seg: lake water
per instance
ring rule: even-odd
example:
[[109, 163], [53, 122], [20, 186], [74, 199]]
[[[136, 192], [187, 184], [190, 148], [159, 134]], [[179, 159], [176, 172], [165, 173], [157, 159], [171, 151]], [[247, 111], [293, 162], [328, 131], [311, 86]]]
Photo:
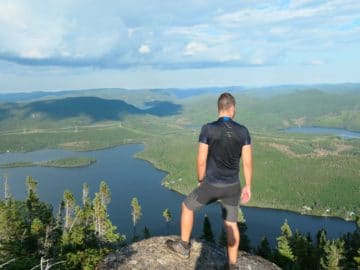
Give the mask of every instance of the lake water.
[[291, 127], [293, 128], [288, 128], [284, 130], [291, 133], [297, 133], [316, 134], [333, 135], [346, 139], [355, 138], [359, 139], [360, 137], [360, 132], [354, 132], [343, 129], [337, 128], [332, 128], [312, 127]]
[[[145, 225], [149, 228], [151, 235], [179, 234], [179, 225], [180, 207], [184, 196], [169, 190], [161, 186], [161, 181], [167, 173], [156, 169], [148, 162], [133, 158], [134, 154], [144, 149], [143, 145], [134, 144], [121, 146], [109, 149], [85, 152], [75, 152], [63, 150], [44, 150], [25, 153], [6, 153], [0, 155], [0, 163], [6, 163], [18, 161], [38, 161], [58, 159], [68, 157], [85, 156], [96, 159], [96, 163], [88, 167], [72, 168], [31, 167], [23, 168], [0, 169], [1, 177], [5, 172], [9, 177], [10, 191], [16, 199], [23, 199], [26, 195], [25, 180], [26, 176], [31, 175], [39, 182], [38, 188], [40, 199], [53, 204], [56, 210], [65, 189], [71, 190], [77, 198], [77, 202], [81, 204], [82, 183], [87, 182], [90, 187], [90, 195], [97, 191], [101, 180], [105, 180], [109, 185], [112, 197], [109, 207], [109, 212], [112, 222], [117, 226], [120, 233], [127, 235], [128, 239], [132, 238], [131, 208], [130, 204], [133, 197], [137, 197], [142, 207], [142, 217], [137, 226], [137, 231], [141, 236]], [[242, 207], [248, 228], [247, 232], [252, 246], [256, 246], [265, 234], [273, 246], [276, 238], [280, 233], [280, 227], [286, 218], [293, 231], [297, 229], [304, 233], [309, 231], [313, 237], [323, 227], [327, 230], [329, 238], [335, 238], [346, 232], [353, 232], [356, 227], [354, 223], [335, 218], [325, 218], [302, 215], [287, 211], [268, 209]], [[196, 214], [193, 236], [201, 236], [203, 219], [206, 213], [209, 217], [216, 239], [218, 239], [222, 224], [219, 204], [214, 204], [205, 207]], [[167, 226], [161, 214], [168, 207], [173, 216], [173, 221]], [[0, 186], [0, 194], [3, 195], [3, 185]]]

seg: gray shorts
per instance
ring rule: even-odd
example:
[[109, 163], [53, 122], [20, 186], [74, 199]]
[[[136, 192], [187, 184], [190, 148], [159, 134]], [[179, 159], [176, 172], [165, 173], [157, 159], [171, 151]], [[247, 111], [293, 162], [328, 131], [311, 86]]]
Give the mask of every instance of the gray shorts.
[[231, 222], [237, 222], [238, 218], [238, 208], [240, 199], [241, 189], [240, 183], [235, 184], [227, 186], [216, 186], [205, 182], [195, 189], [188, 195], [184, 201], [185, 206], [192, 210], [197, 210], [203, 206], [219, 200], [221, 204], [222, 208], [222, 216], [224, 220]]

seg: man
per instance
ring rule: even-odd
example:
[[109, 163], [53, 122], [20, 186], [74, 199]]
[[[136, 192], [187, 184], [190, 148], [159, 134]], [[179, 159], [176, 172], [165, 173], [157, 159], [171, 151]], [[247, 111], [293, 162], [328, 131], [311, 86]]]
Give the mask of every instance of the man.
[[[228, 269], [235, 269], [237, 260], [238, 249], [240, 240], [240, 233], [237, 225], [239, 200], [243, 203], [247, 203], [251, 197], [252, 161], [252, 148], [250, 135], [246, 127], [235, 122], [233, 119], [235, 115], [235, 98], [229, 93], [222, 93], [218, 99], [218, 120], [203, 126], [199, 137], [199, 141], [197, 163], [198, 187], [189, 194], [182, 204], [181, 221], [181, 239], [174, 241], [169, 239], [165, 242], [169, 250], [183, 258], [188, 258], [190, 255], [190, 238], [192, 230], [194, 217], [194, 211], [209, 203], [219, 200], [222, 206], [222, 214], [227, 235]], [[245, 181], [245, 186], [241, 189], [239, 178], [239, 164], [242, 156], [243, 170]]]

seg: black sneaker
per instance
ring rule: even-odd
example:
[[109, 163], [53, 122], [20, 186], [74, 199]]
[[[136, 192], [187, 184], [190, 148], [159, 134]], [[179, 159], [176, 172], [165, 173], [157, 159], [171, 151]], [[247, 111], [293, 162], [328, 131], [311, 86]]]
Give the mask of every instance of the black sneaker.
[[185, 247], [181, 240], [175, 240], [167, 239], [165, 243], [169, 251], [170, 251], [175, 254], [181, 258], [188, 259], [190, 256], [190, 246], [188, 243], [189, 247]]
[[227, 261], [224, 266], [224, 270], [238, 270], [240, 269], [237, 264], [229, 264]]

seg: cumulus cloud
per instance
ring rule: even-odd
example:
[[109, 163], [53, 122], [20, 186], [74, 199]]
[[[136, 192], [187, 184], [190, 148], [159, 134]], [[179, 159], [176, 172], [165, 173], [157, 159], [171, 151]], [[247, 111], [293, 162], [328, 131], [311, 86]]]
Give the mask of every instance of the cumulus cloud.
[[184, 51], [184, 55], [195, 55], [203, 52], [207, 50], [208, 48], [206, 44], [195, 42], [191, 42], [187, 44]]
[[[25, 65], [40, 66], [89, 67], [122, 69], [143, 66], [165, 69], [275, 65], [281, 64], [283, 60], [298, 63], [297, 54], [307, 54], [307, 59], [318, 59], [318, 51], [334, 56], [338, 50], [348, 44], [358, 45], [360, 41], [360, 1], [354, 0], [295, 0], [281, 4], [277, 1], [245, 1], [237, 5], [228, 0], [220, 5], [217, 0], [202, 1], [166, 2], [155, 0], [150, 6], [143, 0], [135, 5], [129, 1], [110, 1], [105, 4], [95, 2], [90, 6], [86, 0], [70, 1], [29, 2], [24, 0], [2, 0], [0, 4], [0, 60]], [[326, 59], [330, 59], [325, 55], [320, 55]]]
[[326, 63], [322, 60], [318, 59], [313, 59], [315, 60], [311, 60], [310, 63], [312, 65], [316, 65], [314, 66], [321, 65], [325, 64]]
[[138, 52], [141, 54], [149, 54], [151, 51], [150, 47], [148, 46], [149, 45], [143, 44], [139, 47]]

